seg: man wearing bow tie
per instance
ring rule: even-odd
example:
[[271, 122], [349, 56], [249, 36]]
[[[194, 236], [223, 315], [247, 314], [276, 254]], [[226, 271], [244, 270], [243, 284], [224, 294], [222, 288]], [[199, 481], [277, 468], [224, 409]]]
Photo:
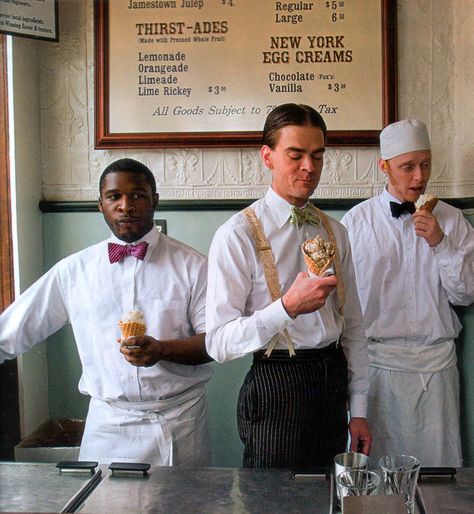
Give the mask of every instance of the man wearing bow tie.
[[[206, 342], [208, 353], [220, 363], [253, 353], [253, 364], [241, 389], [238, 404], [238, 428], [244, 447], [244, 467], [310, 467], [331, 465], [336, 454], [345, 451], [348, 434], [348, 403], [350, 416], [351, 449], [369, 453], [370, 435], [366, 421], [366, 396], [368, 388], [368, 357], [347, 234], [342, 225], [318, 212], [309, 201], [320, 180], [326, 143], [326, 126], [323, 119], [313, 108], [304, 105], [284, 104], [274, 109], [267, 118], [263, 132], [262, 161], [272, 174], [272, 183], [265, 196], [251, 205], [251, 209], [236, 214], [216, 232], [209, 254], [209, 277], [207, 301]], [[308, 275], [301, 249], [302, 242], [319, 235], [325, 240], [333, 239], [337, 247], [336, 276], [315, 278]]]
[[[158, 198], [154, 176], [146, 166], [132, 159], [122, 159], [107, 166], [100, 179], [99, 209], [112, 232], [110, 238], [62, 260], [17, 299], [0, 317], [0, 361], [22, 354], [70, 321], [83, 368], [78, 390], [91, 397], [79, 459], [106, 463], [113, 461], [150, 463], [156, 465], [209, 466], [209, 449], [205, 385], [213, 372], [205, 363], [210, 361], [204, 344], [207, 261], [199, 252], [159, 232], [152, 221]], [[147, 335], [121, 340], [118, 323], [123, 315], [136, 310], [143, 312]]]
[[416, 456], [423, 466], [462, 466], [459, 420], [459, 384], [454, 341], [462, 327], [451, 305], [469, 305], [474, 299], [474, 231], [460, 210], [440, 201], [432, 213], [425, 210], [415, 211], [414, 203], [426, 189], [431, 173], [431, 146], [425, 123], [415, 119], [406, 119], [387, 126], [380, 134], [381, 158], [378, 165], [387, 178], [387, 186], [380, 195], [361, 203], [349, 211], [342, 220], [349, 233], [369, 346], [370, 368], [370, 384], [368, 417], [374, 436], [372, 455], [376, 458], [386, 454], [408, 454]]

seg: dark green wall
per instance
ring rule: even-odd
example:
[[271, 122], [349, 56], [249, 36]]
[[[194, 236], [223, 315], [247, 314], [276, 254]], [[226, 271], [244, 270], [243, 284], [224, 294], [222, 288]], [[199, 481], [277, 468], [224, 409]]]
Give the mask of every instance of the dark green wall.
[[[250, 356], [223, 365], [213, 364], [216, 373], [208, 385], [211, 431], [213, 450], [213, 465], [218, 466], [240, 466], [242, 451], [236, 428], [235, 409], [239, 387], [250, 364]], [[63, 417], [84, 418], [87, 411], [88, 399], [77, 392], [77, 386], [80, 375], [80, 366], [71, 330], [67, 327], [48, 340], [48, 371], [50, 418]], [[100, 213], [43, 213], [43, 232], [45, 269], [49, 269], [59, 259], [100, 240], [109, 235]], [[458, 310], [465, 327], [458, 345], [459, 364], [462, 388], [462, 430], [465, 464], [474, 466], [474, 369], [470, 364], [474, 359], [474, 306]], [[186, 212], [165, 211], [157, 213], [156, 218], [166, 219], [169, 235], [181, 240], [207, 254], [210, 242], [216, 229], [232, 215], [234, 211], [214, 211]], [[326, 211], [339, 219], [345, 211]], [[471, 213], [469, 219], [474, 225], [474, 217]]]

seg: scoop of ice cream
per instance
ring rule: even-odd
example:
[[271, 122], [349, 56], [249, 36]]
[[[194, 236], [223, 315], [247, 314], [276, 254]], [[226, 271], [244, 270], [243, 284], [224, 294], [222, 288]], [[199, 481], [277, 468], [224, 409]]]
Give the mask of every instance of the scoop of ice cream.
[[438, 197], [436, 195], [428, 194], [422, 194], [415, 203], [415, 208], [418, 210], [426, 210], [430, 212], [433, 210], [436, 205], [438, 201]]
[[145, 323], [144, 320], [144, 315], [141, 311], [133, 310], [135, 311], [131, 311], [123, 316], [121, 320], [124, 323], [128, 322], [132, 322]]
[[320, 236], [316, 236], [314, 239], [308, 240], [304, 243], [304, 250], [318, 266], [321, 269], [329, 260], [333, 260], [335, 253], [334, 243], [328, 241], [324, 241]]

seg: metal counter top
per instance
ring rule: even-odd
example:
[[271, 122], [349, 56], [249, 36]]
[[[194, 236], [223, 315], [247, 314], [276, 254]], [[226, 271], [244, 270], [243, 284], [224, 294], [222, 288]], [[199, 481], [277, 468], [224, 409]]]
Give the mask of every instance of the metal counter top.
[[0, 512], [70, 512], [69, 507], [76, 503], [74, 500], [81, 497], [82, 492], [86, 493], [91, 485], [100, 479], [101, 471], [93, 475], [89, 473], [72, 474], [68, 473], [60, 473], [55, 464], [35, 463], [8, 463], [0, 462]]
[[418, 511], [422, 514], [446, 514], [450, 513], [461, 514], [474, 514], [474, 468], [463, 468], [457, 470], [455, 479], [429, 477], [423, 478], [419, 483]]
[[111, 512], [115, 514], [144, 513], [219, 514], [260, 514], [325, 513], [329, 512], [330, 488], [329, 481], [323, 476], [312, 479], [295, 480], [289, 470], [257, 470], [226, 468], [207, 468], [197, 469], [152, 467], [148, 476], [124, 477], [107, 475], [78, 511], [93, 514]]
[[[104, 465], [93, 475], [86, 473], [75, 474], [60, 473], [54, 464], [28, 463], [0, 463], [0, 512], [80, 512], [84, 514], [131, 514], [167, 513], [192, 514], [283, 514], [330, 513], [330, 481], [323, 475], [295, 480], [290, 470], [257, 470], [237, 468], [202, 468], [198, 469], [182, 468], [152, 467], [147, 475], [137, 474], [112, 474]], [[474, 514], [474, 468], [458, 469], [455, 479], [444, 477], [423, 477], [418, 486], [417, 514]]]

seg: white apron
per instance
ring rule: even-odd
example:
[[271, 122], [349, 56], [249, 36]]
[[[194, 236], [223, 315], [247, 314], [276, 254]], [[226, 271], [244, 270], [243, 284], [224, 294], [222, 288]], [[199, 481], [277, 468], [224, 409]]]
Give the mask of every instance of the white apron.
[[437, 345], [426, 347], [401, 347], [379, 343], [369, 344], [370, 367], [370, 385], [368, 403], [368, 419], [373, 437], [371, 457], [376, 462], [381, 456], [389, 454], [409, 454], [418, 458], [422, 466], [462, 466], [459, 414], [459, 377], [457, 368], [454, 341], [450, 341]]
[[95, 398], [91, 399], [79, 456], [79, 460], [91, 460], [106, 464], [114, 461], [125, 462], [144, 462], [159, 466], [169, 466], [173, 465], [197, 467], [210, 465], [210, 452], [206, 395], [204, 386], [199, 386], [170, 399], [147, 402], [132, 402], [120, 401], [108, 402]]

